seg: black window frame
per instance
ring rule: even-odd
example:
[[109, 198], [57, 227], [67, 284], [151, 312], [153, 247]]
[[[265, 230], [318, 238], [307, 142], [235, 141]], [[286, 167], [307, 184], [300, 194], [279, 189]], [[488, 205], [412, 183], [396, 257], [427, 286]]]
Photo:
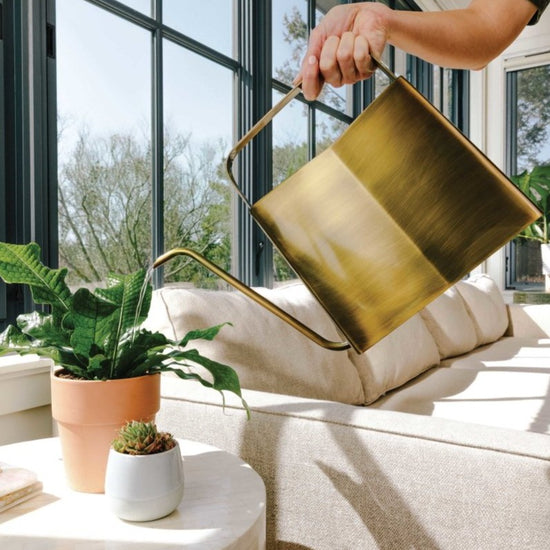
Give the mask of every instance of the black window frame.
[[[43, 261], [54, 268], [57, 264], [58, 251], [57, 218], [57, 162], [55, 0], [0, 0], [0, 72], [3, 81], [0, 91], [0, 160], [0, 240], [17, 243], [35, 241], [41, 246]], [[162, 141], [163, 129], [163, 58], [162, 43], [165, 38], [234, 72], [234, 140], [238, 140], [271, 106], [273, 89], [285, 94], [290, 87], [272, 77], [271, 0], [234, 0], [234, 57], [227, 56], [162, 23], [162, 0], [151, 0], [151, 15], [145, 15], [116, 0], [85, 0], [90, 3], [150, 31], [152, 57], [151, 78], [153, 222], [152, 233], [152, 259], [164, 252], [163, 227]], [[244, 205], [235, 196], [234, 209], [234, 274], [248, 285], [269, 286], [273, 283], [272, 251], [263, 234], [252, 220]], [[235, 167], [245, 195], [253, 202], [271, 189], [272, 135], [268, 127], [239, 156]], [[307, 104], [309, 116], [309, 158], [315, 155], [315, 113], [322, 112], [349, 123], [374, 99], [374, 79], [353, 85], [353, 107], [351, 116], [318, 101]], [[34, 308], [30, 295], [18, 288], [0, 284], [0, 325], [13, 321], [16, 315]], [[453, 114], [453, 121], [467, 135], [468, 72], [456, 71], [456, 97], [463, 98]], [[432, 66], [408, 55], [413, 82], [429, 97]], [[393, 8], [419, 10], [415, 4], [407, 0], [385, 2]], [[314, 27], [316, 0], [308, 0], [308, 30]], [[162, 286], [162, 270], [155, 270], [154, 286]], [[390, 45], [390, 60], [394, 58]]]

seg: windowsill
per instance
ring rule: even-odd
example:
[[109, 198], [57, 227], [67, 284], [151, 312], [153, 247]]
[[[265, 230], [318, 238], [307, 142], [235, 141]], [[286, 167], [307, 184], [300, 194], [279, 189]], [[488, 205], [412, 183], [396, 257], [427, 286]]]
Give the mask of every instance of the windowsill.
[[50, 380], [51, 360], [32, 355], [26, 356], [10, 355], [0, 357], [0, 394], [2, 398], [0, 402], [0, 415], [9, 414], [50, 404], [51, 399], [50, 390]]
[[46, 358], [42, 358], [36, 355], [30, 355], [22, 356], [15, 354], [0, 357], [0, 378], [12, 374], [16, 376], [20, 375], [23, 373], [30, 373], [45, 372], [51, 370], [51, 360]]

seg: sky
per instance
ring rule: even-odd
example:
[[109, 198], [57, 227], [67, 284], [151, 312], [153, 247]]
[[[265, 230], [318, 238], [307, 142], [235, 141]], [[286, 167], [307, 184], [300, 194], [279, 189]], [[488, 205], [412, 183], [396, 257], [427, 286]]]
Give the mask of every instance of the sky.
[[[61, 161], [65, 151], [70, 150], [80, 130], [86, 127], [92, 135], [106, 136], [118, 132], [133, 133], [148, 139], [151, 132], [151, 42], [150, 33], [84, 0], [57, 0], [57, 85], [59, 126], [62, 131], [60, 146]], [[230, 150], [232, 139], [233, 76], [231, 71], [165, 40], [164, 91], [165, 124], [172, 132], [191, 133], [195, 142], [223, 141]], [[231, 57], [232, 0], [210, 0], [198, 3], [194, 0], [163, 0], [163, 15], [165, 23]], [[306, 121], [302, 107], [296, 100], [278, 114], [273, 124], [274, 144], [300, 143], [306, 139]], [[296, 7], [306, 19], [305, 0], [274, 0], [273, 5], [273, 63], [276, 68], [291, 58], [292, 47], [283, 40], [283, 16]], [[149, 15], [150, 0], [124, 0], [125, 4]], [[541, 160], [549, 160], [550, 142], [541, 150]], [[273, 102], [279, 101], [281, 94], [274, 93]]]
[[[151, 48], [150, 33], [84, 0], [57, 0], [57, 80], [58, 112], [62, 134], [60, 149], [62, 153], [70, 148], [81, 128], [86, 127], [92, 135], [107, 135], [121, 131], [149, 135], [151, 120]], [[232, 98], [233, 76], [231, 71], [165, 40], [164, 45], [164, 100], [165, 122], [171, 129], [186, 134], [190, 132], [197, 141], [223, 140], [228, 143], [232, 140]], [[163, 18], [167, 24], [231, 57], [232, 0], [211, 0], [197, 4], [188, 0], [163, 0]], [[305, 137], [305, 123], [300, 106], [292, 105], [278, 116], [274, 129], [277, 142]], [[273, 55], [275, 64], [284, 62], [291, 55], [291, 47], [282, 41], [283, 14], [294, 6], [305, 7], [304, 0], [280, 0], [274, 3], [274, 36], [278, 37]], [[150, 0], [126, 0], [127, 5], [148, 14]]]

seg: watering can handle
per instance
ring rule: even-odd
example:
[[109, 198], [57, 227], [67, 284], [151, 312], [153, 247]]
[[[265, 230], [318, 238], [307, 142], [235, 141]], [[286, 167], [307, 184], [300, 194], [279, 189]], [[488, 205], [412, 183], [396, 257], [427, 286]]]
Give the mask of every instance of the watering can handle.
[[[263, 130], [282, 109], [300, 93], [301, 89], [301, 81], [295, 86], [276, 104], [240, 139], [229, 153], [226, 162], [226, 170], [229, 177], [238, 194], [250, 211], [251, 205], [236, 181], [232, 169], [233, 163], [236, 157], [243, 148], [259, 133]], [[375, 64], [381, 70], [393, 81], [398, 77], [377, 57], [371, 56]]]
[[198, 253], [190, 249], [184, 248], [175, 248], [158, 257], [152, 266], [156, 268], [178, 255], [184, 255], [192, 258], [221, 278], [232, 286], [275, 315], [286, 322], [314, 342], [324, 348], [337, 351], [349, 349], [352, 346], [347, 342], [334, 342], [326, 339], [302, 323], [249, 287]]

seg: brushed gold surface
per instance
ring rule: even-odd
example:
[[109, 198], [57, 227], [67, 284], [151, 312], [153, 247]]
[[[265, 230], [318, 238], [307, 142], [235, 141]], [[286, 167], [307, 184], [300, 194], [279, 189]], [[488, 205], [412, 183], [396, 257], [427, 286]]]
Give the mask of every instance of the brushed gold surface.
[[343, 350], [352, 346], [358, 354], [369, 348], [432, 301], [540, 216], [540, 212], [499, 169], [403, 78], [396, 78], [389, 69], [378, 62], [380, 68], [394, 81], [353, 123], [335, 143], [254, 204], [250, 204], [235, 179], [232, 168], [236, 156], [300, 90], [296, 86], [242, 137], [229, 154], [226, 163], [228, 176], [254, 218], [332, 318], [349, 342], [330, 342], [199, 254], [189, 249], [173, 249], [156, 260], [155, 268], [180, 253], [193, 258], [316, 343], [328, 349]]
[[357, 352], [363, 352], [421, 309], [474, 268], [540, 215], [534, 205], [472, 144], [402, 77], [393, 82], [356, 120], [337, 142], [303, 167], [251, 207], [252, 215], [330, 315]]

